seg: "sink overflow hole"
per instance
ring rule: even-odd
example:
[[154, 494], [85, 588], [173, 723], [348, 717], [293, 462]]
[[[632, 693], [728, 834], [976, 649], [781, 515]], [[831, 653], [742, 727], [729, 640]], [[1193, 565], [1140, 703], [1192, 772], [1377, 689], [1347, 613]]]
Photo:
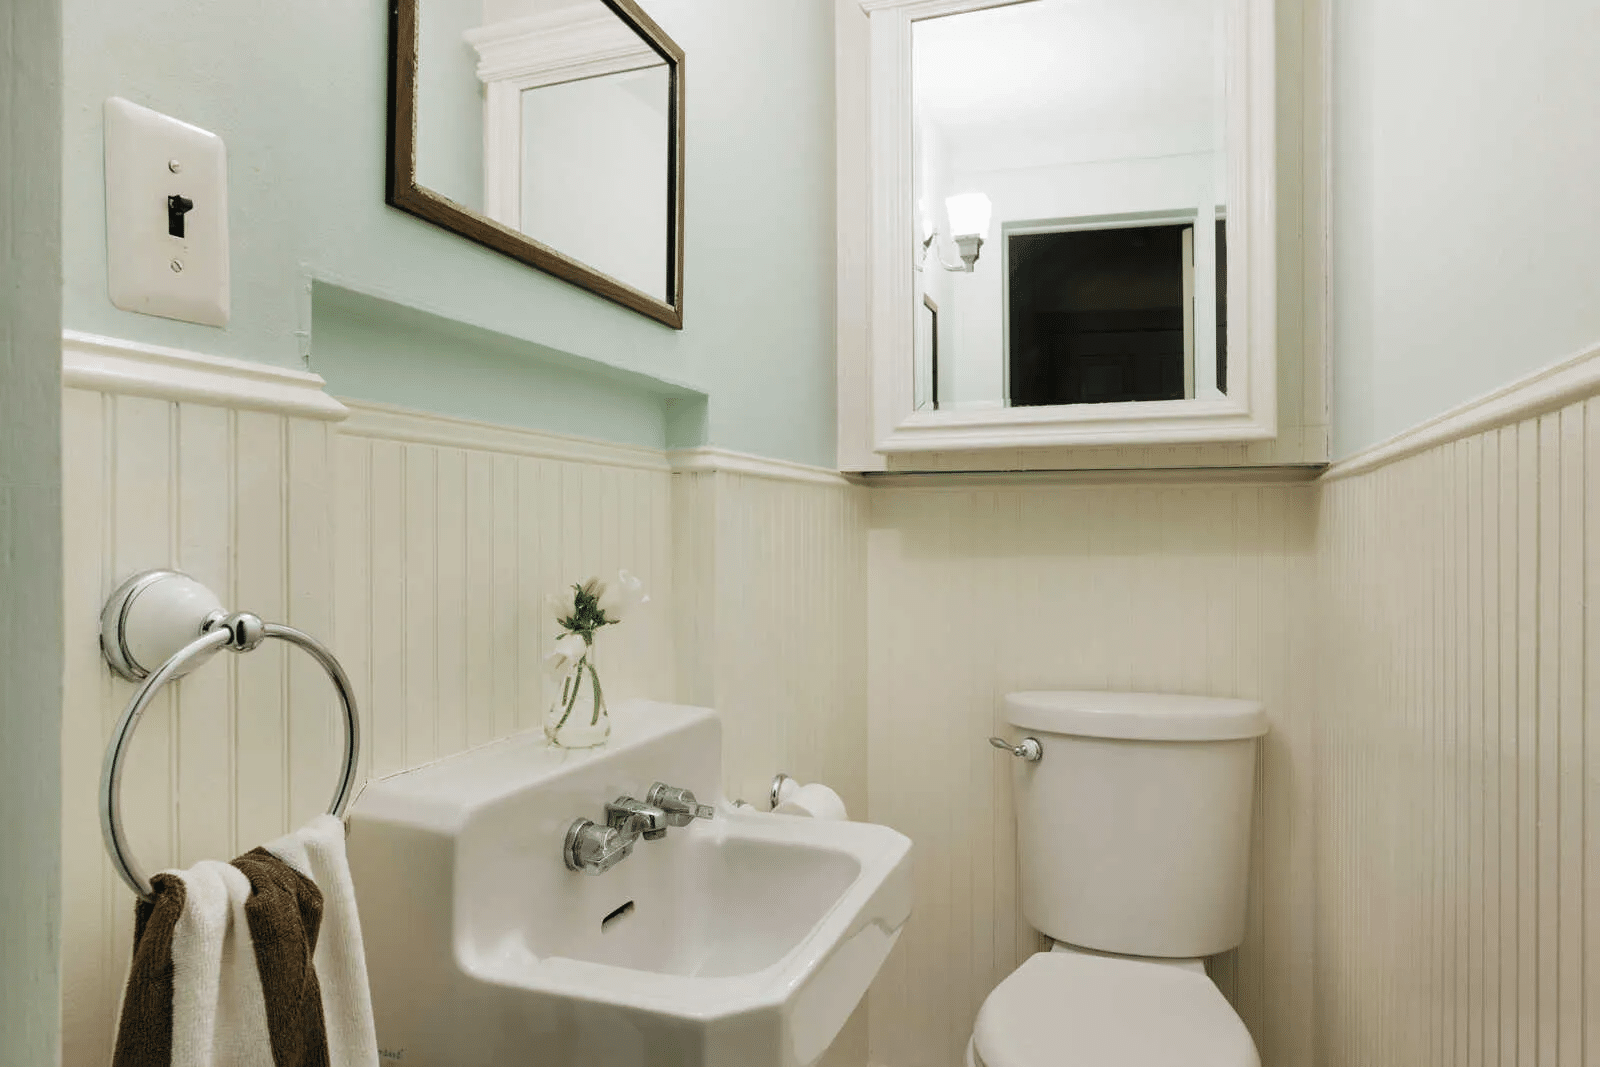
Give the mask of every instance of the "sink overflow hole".
[[635, 909], [635, 902], [630, 900], [612, 911], [602, 919], [601, 928], [603, 932], [614, 923], [632, 913]]

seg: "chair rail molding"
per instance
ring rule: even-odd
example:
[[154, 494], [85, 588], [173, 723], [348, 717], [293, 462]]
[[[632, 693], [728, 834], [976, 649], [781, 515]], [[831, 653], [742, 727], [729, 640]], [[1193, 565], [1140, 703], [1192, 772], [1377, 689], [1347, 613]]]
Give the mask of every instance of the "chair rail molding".
[[673, 469], [661, 450], [455, 417], [382, 403], [344, 398], [352, 417], [339, 428], [342, 435], [449, 448], [460, 448], [545, 459], [665, 472]]
[[1516, 423], [1600, 394], [1600, 341], [1592, 346], [1447, 411], [1331, 465], [1322, 477], [1326, 482], [1370, 471], [1450, 442]]
[[726, 473], [784, 481], [843, 487], [853, 484], [850, 479], [834, 471], [785, 460], [775, 459], [708, 446], [671, 450], [665, 456], [675, 473]]
[[343, 420], [350, 414], [346, 406], [325, 392], [324, 378], [307, 371], [67, 330], [62, 333], [62, 385], [69, 388], [270, 412], [286, 415], [333, 421]]

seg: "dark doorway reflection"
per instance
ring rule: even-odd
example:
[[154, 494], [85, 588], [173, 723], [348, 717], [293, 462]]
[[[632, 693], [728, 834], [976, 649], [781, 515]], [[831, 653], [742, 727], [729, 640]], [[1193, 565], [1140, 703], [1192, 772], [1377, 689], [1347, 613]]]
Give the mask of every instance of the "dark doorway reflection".
[[[1192, 367], [1192, 228], [1184, 223], [1010, 235], [1007, 241], [1009, 284], [1009, 400], [1014, 407], [1182, 399], [1193, 394]], [[1217, 285], [1217, 387], [1225, 391], [1225, 287]], [[1216, 223], [1219, 276], [1224, 276], [1223, 222]]]

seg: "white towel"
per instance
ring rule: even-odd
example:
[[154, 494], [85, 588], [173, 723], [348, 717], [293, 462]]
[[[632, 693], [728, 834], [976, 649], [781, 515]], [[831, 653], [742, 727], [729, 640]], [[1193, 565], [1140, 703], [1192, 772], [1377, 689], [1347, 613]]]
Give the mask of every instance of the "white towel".
[[183, 880], [187, 896], [172, 936], [173, 993], [171, 1060], [173, 1067], [209, 1067], [213, 1064], [236, 1064], [240, 1067], [274, 1067], [265, 1006], [245, 909], [252, 888], [246, 875], [232, 864], [204, 860], [186, 872], [170, 872]]
[[345, 847], [345, 830], [341, 819], [325, 814], [310, 821], [302, 830], [270, 843], [264, 847], [316, 884], [323, 896], [323, 918], [314, 961], [320, 984], [328, 1042], [330, 1067], [369, 1067], [379, 1062], [368, 975], [352, 877], [348, 865]]
[[163, 872], [154, 879], [152, 899], [139, 905], [134, 955], [118, 1033], [114, 1067], [295, 1067], [326, 1062], [330, 1067], [376, 1067], [378, 1059], [370, 995], [352, 881], [345, 856], [343, 825], [336, 817], [320, 816], [302, 829], [228, 863], [205, 861], [188, 870]]

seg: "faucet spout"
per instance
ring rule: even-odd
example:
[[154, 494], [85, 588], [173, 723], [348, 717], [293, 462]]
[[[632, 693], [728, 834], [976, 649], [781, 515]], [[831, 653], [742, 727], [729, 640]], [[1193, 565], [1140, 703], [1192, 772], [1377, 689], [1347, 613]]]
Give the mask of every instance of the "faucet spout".
[[627, 796], [622, 796], [606, 805], [607, 825], [633, 837], [642, 837], [646, 840], [658, 840], [665, 837], [669, 823], [667, 813], [660, 808]]

